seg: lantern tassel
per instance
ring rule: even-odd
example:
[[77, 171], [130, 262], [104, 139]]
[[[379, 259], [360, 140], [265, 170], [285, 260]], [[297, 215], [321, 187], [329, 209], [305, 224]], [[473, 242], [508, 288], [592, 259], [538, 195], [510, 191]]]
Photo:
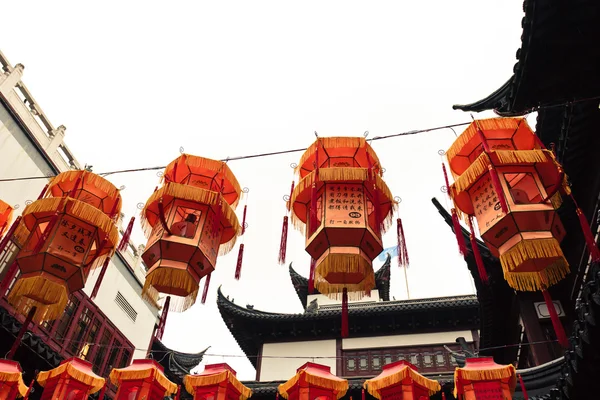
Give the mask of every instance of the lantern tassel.
[[244, 243], [240, 244], [239, 249], [236, 267], [235, 274], [235, 279], [238, 280], [240, 279], [241, 275], [242, 263], [243, 259], [244, 247]]
[[[135, 220], [135, 217], [132, 217], [127, 227], [117, 248], [118, 251], [124, 251], [127, 247], [129, 243], [131, 235]], [[159, 208], [162, 208], [162, 202], [158, 203], [160, 204]], [[161, 213], [163, 216], [164, 218], [164, 213]]]
[[103, 400], [105, 396], [106, 388], [106, 382], [105, 385], [104, 384], [97, 399], [99, 400]]
[[24, 322], [21, 327], [16, 338], [15, 339], [11, 348], [5, 357], [6, 359], [11, 360], [14, 358], [15, 354], [19, 347], [21, 343], [22, 339], [24, 335], [27, 331], [29, 326], [32, 321], [35, 314], [37, 310], [37, 307], [33, 306], [29, 311]]
[[446, 397], [444, 392], [442, 392], [442, 400], [446, 400]]
[[522, 391], [524, 400], [528, 400], [529, 398], [527, 394], [527, 392], [521, 374], [519, 374], [519, 379], [521, 390]]
[[546, 306], [550, 315], [551, 321], [559, 343], [564, 349], [568, 348], [568, 340], [562, 324], [559, 318], [550, 295], [548, 291], [545, 288], [542, 292]]
[[365, 400], [365, 390], [363, 387], [361, 394], [361, 400]]
[[588, 250], [593, 261], [600, 261], [600, 251], [597, 246], [594, 238], [589, 224], [585, 216], [573, 198], [573, 196], [571, 196], [576, 206], [576, 212], [578, 216], [582, 232], [584, 236]]
[[469, 216], [470, 237], [470, 241], [473, 253], [476, 263], [479, 275], [481, 280], [484, 284], [488, 284], [488, 277], [478, 246], [475, 236], [472, 218], [472, 216]]
[[18, 269], [18, 265], [15, 259], [11, 265], [6, 274], [4, 278], [0, 284], [0, 298], [4, 296], [5, 295], [9, 285], [14, 279], [17, 274]]
[[490, 164], [488, 167], [491, 178], [492, 184], [496, 193], [501, 206], [502, 212], [506, 214], [508, 213], [508, 207], [504, 193], [496, 169]]
[[177, 389], [176, 395], [174, 400], [180, 400], [181, 386], [179, 385], [178, 384]]
[[205, 283], [201, 299], [201, 303], [204, 304], [205, 304], [207, 297], [209, 286], [210, 284], [211, 274], [208, 274], [205, 279]]
[[446, 164], [442, 162], [442, 166], [445, 184], [446, 186], [446, 192], [449, 198], [452, 199], [450, 186], [448, 177], [447, 170], [445, 165]]
[[318, 218], [317, 220], [317, 198], [318, 194], [317, 189], [317, 182], [319, 178], [319, 147], [317, 143], [315, 154], [315, 172], [313, 176], [313, 181], [311, 189], [311, 205], [309, 223], [309, 236], [317, 229]]
[[288, 233], [288, 227], [289, 223], [288, 220], [288, 216], [286, 215], [283, 219], [282, 231], [281, 236], [279, 253], [278, 262], [281, 265], [285, 264], [286, 260], [287, 243]]
[[0, 242], [0, 253], [2, 253], [10, 240], [14, 234], [22, 218], [23, 217], [19, 216], [15, 220]]
[[83, 172], [81, 172], [78, 177], [70, 193], [69, 192], [69, 197], [74, 198], [75, 198], [75, 195], [81, 183], [83, 175]]
[[101, 285], [103, 279], [109, 264], [111, 257], [107, 256], [103, 264], [101, 271], [95, 284], [92, 292], [90, 297], [93, 301], [97, 295]]
[[169, 311], [171, 297], [167, 296], [164, 304], [159, 322], [159, 324], [156, 331], [156, 338], [160, 340], [162, 340], [162, 339], [166, 325], [166, 323]]
[[407, 250], [405, 237], [401, 218], [397, 218], [397, 243], [398, 263], [400, 267], [409, 267], [409, 259]]
[[[28, 400], [33, 388], [33, 386], [35, 382], [35, 378], [31, 380], [30, 384], [26, 393], [23, 398], [24, 400]], [[99, 396], [99, 400], [103, 400], [100, 398]]]
[[310, 268], [309, 273], [309, 279], [308, 286], [309, 294], [313, 294], [314, 292], [314, 277], [316, 266], [316, 260], [313, 258], [311, 258]]
[[467, 250], [465, 240], [463, 235], [458, 216], [454, 207], [451, 210], [453, 227], [457, 242], [460, 254], [464, 256], [467, 254]]
[[341, 330], [341, 334], [342, 338], [347, 338], [349, 335], [348, 311], [348, 297], [347, 288], [343, 288], [342, 305], [342, 313]]

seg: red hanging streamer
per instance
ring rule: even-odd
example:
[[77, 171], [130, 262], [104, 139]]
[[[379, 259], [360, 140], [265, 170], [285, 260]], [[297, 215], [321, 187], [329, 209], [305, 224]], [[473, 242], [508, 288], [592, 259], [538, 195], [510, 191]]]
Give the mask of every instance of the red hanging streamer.
[[19, 224], [21, 221], [22, 217], [18, 216], [13, 223], [0, 242], [0, 253], [2, 253], [7, 245], [9, 241], [12, 237]]
[[[132, 217], [127, 227], [117, 248], [118, 251], [124, 251], [127, 247], [129, 243], [131, 235], [135, 220], [135, 217]], [[162, 202], [159, 202], [159, 208], [162, 208]], [[162, 214], [164, 217], [164, 211]]]
[[38, 200], [42, 199], [44, 196], [47, 190], [49, 185], [47, 183], [42, 190], [40, 194], [37, 199]]
[[162, 339], [166, 325], [170, 304], [171, 297], [167, 296], [164, 304], [159, 322], [159, 324], [156, 331], [156, 338], [160, 340], [162, 340]]
[[496, 169], [490, 164], [488, 167], [493, 187], [496, 193], [501, 206], [502, 212], [506, 214], [508, 211], [508, 207], [500, 181]]
[[316, 231], [318, 223], [317, 212], [317, 198], [318, 194], [317, 189], [317, 183], [319, 179], [319, 161], [318, 152], [319, 148], [318, 143], [315, 154], [315, 168], [313, 177], [313, 181], [311, 191], [311, 202], [309, 214], [310, 214], [309, 223], [309, 236]]
[[279, 393], [277, 390], [276, 395], [276, 400], [279, 400]]
[[442, 400], [446, 400], [446, 397], [444, 392], [442, 392]]
[[15, 259], [11, 265], [8, 270], [0, 284], [0, 298], [4, 296], [5, 295], [9, 285], [13, 281], [17, 274], [18, 270], [18, 265]]
[[451, 210], [453, 227], [457, 242], [459, 249], [459, 253], [464, 256], [467, 254], [467, 249], [464, 237], [462, 231], [457, 213], [454, 207]]
[[487, 153], [491, 152], [490, 151], [490, 148], [487, 142], [487, 140], [482, 130], [481, 130], [477, 121], [474, 121], [479, 138], [482, 144], [483, 150]]
[[446, 188], [446, 192], [449, 198], [452, 199], [451, 192], [447, 171], [445, 164], [445, 163], [442, 162], [442, 166], [443, 172]]
[[242, 263], [243, 259], [244, 247], [244, 243], [240, 244], [239, 249], [236, 267], [235, 274], [235, 279], [238, 280], [240, 279], [241, 275]]
[[106, 389], [106, 385], [107, 387], [106, 382], [105, 384], [102, 388], [98, 397], [96, 398], [99, 400], [103, 400], [105, 395]]
[[341, 330], [341, 334], [342, 338], [347, 338], [349, 335], [348, 311], [348, 295], [347, 288], [343, 288], [342, 303], [342, 313]]
[[279, 254], [278, 259], [278, 263], [281, 265], [285, 264], [286, 260], [287, 245], [288, 231], [288, 227], [289, 223], [288, 220], [288, 216], [286, 215], [283, 219], [282, 231], [281, 236]]
[[361, 400], [365, 400], [365, 390], [363, 387], [361, 394]]
[[409, 267], [409, 258], [407, 250], [404, 232], [402, 222], [400, 218], [397, 218], [397, 243], [398, 263], [400, 267]]
[[569, 345], [569, 343], [562, 324], [559, 318], [550, 295], [547, 290], [543, 289], [542, 292], [546, 306], [550, 315], [551, 321], [558, 341], [561, 346], [566, 349]]
[[205, 279], [205, 283], [201, 299], [201, 303], [204, 304], [205, 304], [207, 297], [209, 286], [210, 284], [211, 274], [208, 274]]
[[314, 292], [314, 277], [316, 266], [316, 260], [313, 258], [311, 258], [310, 268], [309, 273], [309, 277], [308, 286], [309, 294], [313, 294]]
[[527, 394], [527, 392], [521, 374], [519, 374], [519, 379], [521, 390], [522, 391], [524, 400], [528, 400], [529, 398]]
[[107, 256], [104, 262], [100, 273], [94, 287], [90, 297], [93, 300], [97, 295], [103, 279], [107, 269], [110, 262], [111, 257]]
[[241, 236], [245, 234], [246, 226], [247, 207], [247, 205], [244, 205], [243, 216], [242, 223], [242, 227], [241, 225], [242, 230], [240, 236]]
[[576, 207], [576, 212], [579, 219], [580, 224], [582, 232], [584, 236], [588, 250], [593, 261], [600, 261], [600, 251], [597, 246], [589, 224], [585, 216], [582, 211], [579, 207], [572, 194], [571, 193], [571, 198]]
[[368, 180], [371, 186], [372, 184], [373, 196], [373, 205], [375, 217], [375, 230], [377, 234], [380, 234], [382, 229], [382, 223], [381, 210], [380, 206], [381, 204], [378, 189], [376, 185], [376, 173], [369, 154], [368, 152], [366, 153], [368, 164]]
[[213, 232], [215, 235], [219, 232], [221, 225], [221, 221], [223, 213], [222, 207], [222, 203], [224, 200], [223, 196], [222, 198], [222, 194], [224, 183], [224, 179], [222, 179], [221, 182], [221, 189], [220, 189], [218, 198], [216, 206], [215, 215], [213, 222]]
[[481, 280], [484, 284], [488, 284], [488, 277], [478, 246], [474, 231], [473, 222], [473, 218], [470, 214], [469, 219], [470, 237], [470, 241], [473, 253], [476, 263], [479, 275]]
[[[30, 384], [26, 393], [23, 398], [23, 400], [28, 400], [30, 395], [33, 388], [34, 382], [35, 384], [36, 379], [34, 377], [30, 383]], [[102, 398], [100, 397], [97, 399], [102, 400]]]
[[176, 395], [174, 400], [180, 400], [181, 386], [179, 385], [178, 384], [177, 389]]
[[73, 188], [69, 194], [69, 197], [74, 198], [77, 191], [81, 183], [83, 175], [83, 171], [78, 177]]

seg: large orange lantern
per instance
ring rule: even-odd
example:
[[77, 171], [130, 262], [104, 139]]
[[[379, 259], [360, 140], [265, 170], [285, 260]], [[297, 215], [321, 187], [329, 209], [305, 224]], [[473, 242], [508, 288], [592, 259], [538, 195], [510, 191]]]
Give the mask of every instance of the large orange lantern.
[[[183, 311], [194, 304], [198, 293], [200, 280], [206, 277], [203, 301], [204, 302], [211, 272], [215, 269], [217, 256], [225, 254], [231, 250], [241, 229], [234, 210], [240, 198], [241, 190], [238, 182], [226, 163], [205, 158], [183, 154], [167, 166], [164, 172], [164, 185], [152, 194], [142, 211], [142, 222], [149, 239], [142, 257], [148, 268], [142, 295], [153, 301], [158, 301], [159, 293], [169, 294], [165, 310]], [[171, 303], [170, 296], [175, 296], [180, 301]], [[161, 319], [161, 327], [165, 325]]]
[[[343, 307], [342, 336], [348, 336], [347, 318], [347, 297], [349, 292], [357, 299], [370, 292], [374, 285], [372, 262], [382, 251], [382, 233], [390, 226], [396, 203], [389, 189], [381, 177], [381, 168], [376, 154], [364, 138], [333, 137], [329, 138], [319, 138], [304, 153], [298, 166], [300, 180], [293, 190], [288, 204], [292, 212], [292, 221], [297, 228], [305, 231], [307, 251], [314, 261], [310, 273], [309, 280], [323, 294], [334, 296], [342, 295]], [[406, 254], [404, 250], [398, 254]]]
[[3, 359], [0, 359], [0, 399], [9, 400], [13, 400], [19, 397], [24, 397], [28, 391], [28, 387], [24, 384], [22, 376], [22, 370], [19, 363], [15, 361]]
[[246, 400], [252, 395], [252, 391], [241, 383], [236, 376], [236, 372], [225, 362], [220, 364], [206, 365], [202, 373], [195, 375], [186, 375], [183, 382], [188, 393], [192, 395], [194, 400]]
[[89, 395], [97, 392], [103, 388], [105, 384], [105, 379], [96, 375], [92, 370], [92, 364], [84, 360], [75, 357], [63, 361], [57, 368], [47, 371], [43, 371], [38, 374], [37, 381], [44, 389], [40, 400], [87, 400]]
[[24, 209], [21, 223], [29, 234], [15, 260], [21, 273], [7, 299], [23, 314], [35, 309], [34, 321], [51, 320], [61, 315], [68, 300], [68, 295], [84, 287], [90, 270], [105, 263], [113, 254], [119, 238], [115, 223], [120, 215], [121, 199], [119, 191], [108, 181], [88, 171], [70, 171], [57, 176], [49, 183], [46, 198], [42, 196]]
[[13, 207], [1, 200], [0, 201], [0, 239], [7, 230], [11, 220], [13, 211]]
[[164, 374], [164, 369], [158, 362], [148, 359], [140, 359], [134, 360], [131, 365], [125, 368], [117, 369], [113, 369], [110, 374], [110, 381], [119, 387], [116, 395], [115, 400], [144, 399], [149, 400], [161, 400], [176, 393], [178, 389], [177, 385], [169, 380]]
[[418, 373], [415, 366], [403, 360], [397, 362], [385, 365], [381, 373], [376, 377], [365, 381], [363, 386], [371, 395], [380, 400], [384, 399], [411, 400], [420, 400], [424, 398], [428, 398], [442, 389], [437, 381], [428, 379]]
[[349, 387], [347, 379], [340, 378], [330, 373], [330, 367], [314, 363], [309, 362], [297, 369], [296, 375], [286, 382], [278, 386], [278, 393], [284, 398], [290, 400], [309, 400], [313, 399], [326, 400], [336, 400], [344, 397]]
[[487, 358], [467, 358], [464, 367], [456, 368], [454, 376], [455, 390], [455, 396], [459, 400], [475, 400], [479, 399], [500, 400], [511, 400], [516, 386], [516, 372], [513, 365], [500, 365], [495, 363], [491, 357]]

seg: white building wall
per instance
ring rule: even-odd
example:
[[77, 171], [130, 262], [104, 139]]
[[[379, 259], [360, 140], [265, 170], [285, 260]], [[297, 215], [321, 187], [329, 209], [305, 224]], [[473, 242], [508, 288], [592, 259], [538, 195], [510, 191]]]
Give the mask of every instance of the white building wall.
[[[336, 340], [333, 339], [329, 340], [304, 341], [284, 343], [266, 343], [263, 345], [260, 375], [260, 381], [286, 380], [295, 375], [297, 369], [307, 362], [314, 362], [331, 367], [331, 373], [336, 375]], [[278, 358], [280, 357], [299, 357], [297, 358]], [[315, 358], [317, 357], [329, 357], [327, 358]]]
[[473, 342], [473, 336], [470, 330], [463, 331], [455, 331], [399, 335], [395, 335], [375, 337], [352, 338], [342, 339], [342, 349], [345, 350], [394, 347], [419, 346], [441, 344], [450, 344], [455, 343], [456, 338], [463, 336], [467, 342]]

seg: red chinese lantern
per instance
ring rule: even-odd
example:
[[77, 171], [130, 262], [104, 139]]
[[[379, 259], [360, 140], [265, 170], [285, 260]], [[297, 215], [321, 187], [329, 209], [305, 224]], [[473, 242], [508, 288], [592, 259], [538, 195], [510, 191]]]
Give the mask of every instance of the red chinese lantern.
[[278, 387], [278, 393], [284, 398], [290, 400], [310, 400], [314, 399], [325, 400], [335, 400], [344, 397], [348, 389], [348, 381], [331, 374], [330, 367], [309, 362], [297, 369], [296, 375], [289, 380]]
[[[228, 253], [233, 247], [241, 228], [234, 210], [240, 198], [241, 190], [238, 182], [226, 163], [209, 159], [184, 154], [169, 164], [164, 171], [164, 185], [152, 194], [142, 211], [142, 222], [149, 239], [142, 257], [149, 269], [143, 290], [143, 296], [152, 301], [158, 301], [159, 293], [177, 297], [180, 301], [171, 303], [168, 296], [164, 310], [182, 311], [194, 304], [198, 293], [200, 280], [207, 276], [202, 300], [204, 303], [211, 272], [215, 269], [217, 256]], [[164, 328], [164, 319], [160, 324]]]
[[12, 400], [18, 397], [24, 397], [28, 391], [28, 387], [24, 384], [22, 376], [22, 370], [19, 363], [15, 361], [3, 359], [0, 359], [0, 399], [8, 400]]
[[376, 377], [365, 381], [364, 388], [373, 396], [378, 399], [417, 400], [424, 398], [428, 398], [432, 395], [441, 390], [441, 386], [437, 381], [428, 379], [418, 373], [415, 366], [403, 360], [383, 366], [382, 372]]
[[516, 386], [516, 372], [513, 365], [500, 365], [495, 363], [491, 357], [484, 357], [482, 358], [467, 358], [465, 366], [461, 368], [456, 368], [454, 376], [455, 390], [454, 395], [460, 400], [475, 400], [479, 399], [500, 400], [511, 400]]
[[[563, 279], [569, 272], [569, 266], [559, 245], [565, 234], [563, 226], [556, 211], [562, 200], [560, 191], [571, 194], [565, 183], [564, 173], [551, 151], [544, 148], [524, 119], [510, 118], [494, 118], [474, 122], [459, 136], [447, 152], [448, 162], [455, 181], [450, 187], [450, 193], [458, 212], [465, 215], [471, 229], [471, 241], [475, 241], [472, 217], [476, 218], [481, 236], [492, 253], [500, 259], [505, 279], [512, 288], [522, 291], [542, 291], [552, 313], [554, 309], [546, 289]], [[559, 319], [555, 314], [552, 320], [560, 342], [565, 346], [567, 341]], [[477, 245], [473, 245], [480, 275], [483, 281], [487, 281], [487, 274], [477, 250]], [[594, 259], [598, 250], [593, 243], [589, 248]]]
[[0, 239], [7, 230], [9, 225], [12, 218], [13, 208], [8, 204], [0, 200]]
[[97, 392], [103, 388], [105, 383], [105, 379], [96, 375], [92, 370], [92, 364], [84, 360], [73, 357], [62, 362], [58, 367], [48, 371], [43, 371], [38, 374], [37, 381], [40, 386], [44, 387], [40, 400], [87, 400], [89, 395]]
[[188, 393], [192, 395], [194, 400], [246, 400], [252, 395], [252, 391], [241, 383], [236, 376], [236, 372], [226, 363], [207, 365], [202, 373], [195, 375], [186, 375], [183, 382]]
[[[383, 232], [391, 225], [393, 212], [397, 205], [389, 189], [381, 177], [381, 167], [374, 151], [364, 138], [335, 137], [317, 139], [302, 156], [298, 168], [301, 179], [294, 188], [288, 204], [292, 211], [292, 221], [297, 228], [305, 231], [307, 251], [314, 261], [309, 278], [320, 293], [336, 297], [341, 294], [343, 304], [342, 337], [348, 336], [347, 311], [348, 292], [356, 299], [369, 294], [375, 283], [372, 262], [383, 250], [381, 238]], [[402, 264], [407, 262], [403, 237], [400, 252]], [[401, 224], [399, 219], [399, 231], [401, 231]]]
[[134, 361], [131, 365], [125, 368], [113, 369], [109, 376], [112, 383], [119, 387], [115, 399], [116, 400], [142, 399], [151, 400], [161, 400], [176, 393], [178, 388], [177, 385], [166, 378], [163, 367], [156, 361], [148, 359], [139, 359]]
[[45, 198], [42, 196], [24, 209], [20, 223], [29, 234], [17, 256], [16, 261], [21, 274], [8, 296], [8, 301], [24, 314], [30, 311], [35, 313], [32, 317], [35, 321], [52, 320], [62, 315], [70, 293], [82, 289], [91, 270], [109, 260], [113, 253], [119, 238], [115, 223], [120, 213], [121, 199], [119, 191], [108, 181], [88, 171], [72, 171], [56, 176], [50, 183]]

